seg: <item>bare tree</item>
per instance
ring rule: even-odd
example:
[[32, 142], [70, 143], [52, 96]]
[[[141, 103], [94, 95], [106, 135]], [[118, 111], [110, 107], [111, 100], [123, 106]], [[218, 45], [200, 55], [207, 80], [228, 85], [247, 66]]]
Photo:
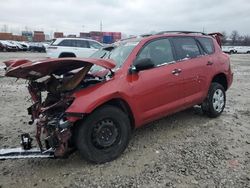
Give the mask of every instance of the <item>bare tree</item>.
[[231, 35], [232, 45], [235, 45], [236, 44], [238, 39], [239, 39], [239, 34], [237, 30], [233, 30], [235, 31], [232, 31]]
[[225, 31], [221, 32], [222, 36], [223, 35], [221, 38], [222, 45], [224, 45], [227, 41], [227, 34]]
[[247, 36], [244, 36], [243, 43], [244, 46], [250, 46], [250, 36], [249, 35], [245, 35]]

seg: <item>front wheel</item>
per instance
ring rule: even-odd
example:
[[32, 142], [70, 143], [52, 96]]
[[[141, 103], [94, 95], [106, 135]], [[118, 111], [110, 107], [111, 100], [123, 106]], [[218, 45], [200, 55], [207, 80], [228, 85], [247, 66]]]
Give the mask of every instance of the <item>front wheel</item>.
[[103, 163], [114, 160], [116, 158], [121, 155], [128, 145], [131, 132], [130, 122], [128, 117], [123, 111], [118, 108], [112, 106], [106, 105], [96, 110], [85, 119], [78, 127], [76, 143], [78, 149], [83, 158], [91, 162], [98, 163]]
[[214, 118], [219, 116], [223, 111], [225, 107], [226, 100], [226, 96], [224, 87], [221, 84], [217, 83], [212, 83], [209, 89], [208, 95], [206, 99], [204, 101], [201, 106], [204, 113], [208, 115], [210, 117]]

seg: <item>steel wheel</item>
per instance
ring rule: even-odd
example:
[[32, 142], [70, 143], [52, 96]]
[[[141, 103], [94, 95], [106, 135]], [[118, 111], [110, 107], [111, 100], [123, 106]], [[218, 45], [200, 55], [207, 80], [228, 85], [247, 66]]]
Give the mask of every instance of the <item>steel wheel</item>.
[[215, 82], [216, 83], [212, 83], [209, 89], [208, 94], [206, 98], [201, 105], [201, 107], [204, 113], [213, 118], [218, 117], [223, 111], [225, 107], [226, 99], [226, 95], [224, 87], [220, 84]]
[[120, 133], [120, 131], [117, 126], [117, 123], [115, 122], [111, 119], [105, 119], [100, 121], [94, 126], [93, 131], [92, 138], [92, 142], [95, 147], [99, 149], [106, 149], [110, 147], [119, 141]]
[[221, 112], [223, 108], [225, 103], [224, 101], [225, 99], [223, 91], [221, 89], [217, 89], [214, 93], [213, 98], [213, 107], [215, 111], [219, 113]]
[[83, 120], [78, 126], [76, 133], [76, 146], [83, 158], [89, 161], [96, 163], [102, 163], [114, 160], [116, 158], [121, 155], [126, 148], [129, 142], [131, 131], [130, 121], [127, 115], [120, 109], [114, 106], [108, 105], [104, 105], [94, 111]]

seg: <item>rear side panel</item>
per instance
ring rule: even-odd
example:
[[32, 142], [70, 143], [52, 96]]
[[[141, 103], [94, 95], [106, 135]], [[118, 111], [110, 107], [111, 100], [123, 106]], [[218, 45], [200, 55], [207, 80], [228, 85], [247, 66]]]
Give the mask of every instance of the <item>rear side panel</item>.
[[213, 81], [212, 80], [214, 77], [215, 76], [219, 74], [224, 74], [226, 76], [227, 80], [227, 88], [229, 88], [231, 86], [233, 78], [233, 75], [230, 64], [230, 59], [229, 55], [224, 53], [215, 39], [214, 40], [215, 52], [212, 56], [212, 62], [213, 60], [215, 66], [214, 67], [215, 70], [214, 71], [213, 77], [212, 77], [208, 84], [209, 84]]

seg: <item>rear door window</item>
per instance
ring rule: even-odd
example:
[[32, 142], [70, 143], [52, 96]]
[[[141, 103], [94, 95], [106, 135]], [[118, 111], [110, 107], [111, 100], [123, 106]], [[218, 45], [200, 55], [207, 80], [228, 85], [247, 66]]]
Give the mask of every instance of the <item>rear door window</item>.
[[57, 45], [59, 46], [74, 47], [85, 48], [89, 48], [89, 45], [87, 41], [83, 40], [74, 40], [66, 39], [62, 41]]
[[193, 38], [189, 37], [174, 37], [170, 40], [172, 40], [174, 45], [176, 56], [176, 60], [182, 60], [188, 58], [195, 58], [201, 55], [200, 49], [199, 48], [196, 42]]
[[207, 54], [213, 54], [214, 52], [214, 47], [213, 40], [210, 38], [198, 37], [197, 39], [200, 43]]
[[84, 40], [75, 40], [76, 42], [75, 46], [76, 45], [75, 47], [85, 48], [89, 48], [88, 42]]
[[156, 66], [175, 61], [174, 60], [171, 44], [169, 40], [169, 39], [164, 38], [166, 39], [161, 39], [153, 41], [147, 44], [142, 50], [139, 54], [137, 58], [138, 59], [150, 58]]

